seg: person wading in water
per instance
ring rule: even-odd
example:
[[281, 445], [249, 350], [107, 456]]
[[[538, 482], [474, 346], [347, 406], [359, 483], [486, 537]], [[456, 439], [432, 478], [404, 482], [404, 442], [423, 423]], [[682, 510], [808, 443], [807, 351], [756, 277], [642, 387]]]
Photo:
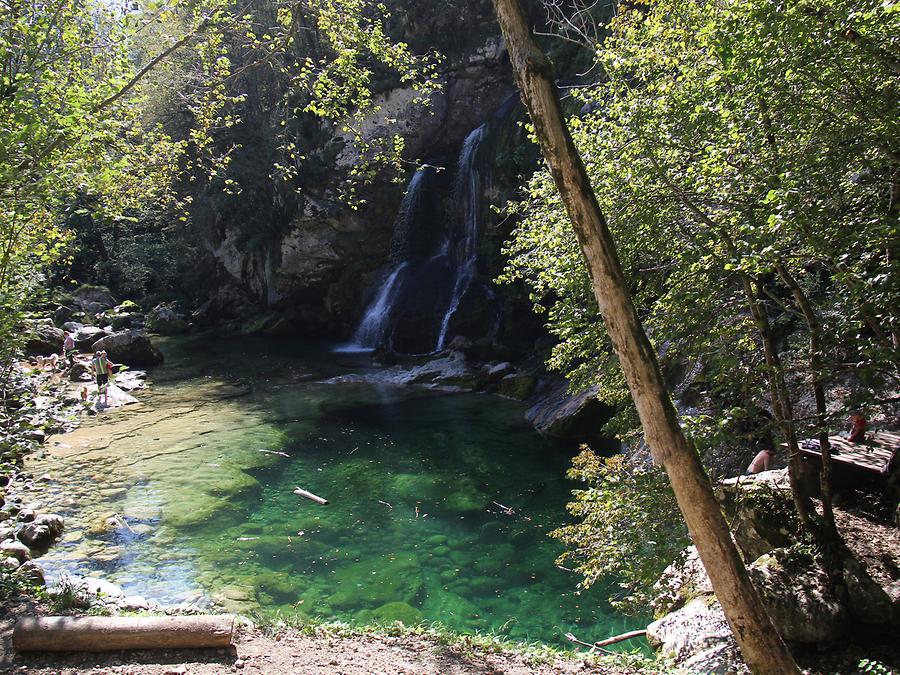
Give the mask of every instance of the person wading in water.
[[91, 362], [91, 366], [93, 370], [98, 390], [98, 396], [102, 398], [102, 406], [108, 406], [108, 386], [110, 373], [112, 369], [112, 364], [108, 359], [105, 351], [96, 351], [94, 357]]

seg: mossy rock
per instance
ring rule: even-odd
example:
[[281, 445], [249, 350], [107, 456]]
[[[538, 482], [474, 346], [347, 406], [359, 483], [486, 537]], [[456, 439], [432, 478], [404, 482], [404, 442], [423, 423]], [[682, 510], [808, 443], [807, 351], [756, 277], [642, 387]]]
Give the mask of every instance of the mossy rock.
[[484, 510], [490, 502], [488, 495], [480, 491], [471, 479], [461, 476], [455, 476], [450, 479], [442, 475], [423, 473], [400, 473], [392, 476], [390, 493], [408, 502], [419, 504], [421, 512], [438, 514], [451, 514]]
[[224, 526], [233, 524], [239, 515], [234, 504], [226, 500], [203, 494], [200, 494], [191, 499], [186, 499], [177, 503], [167, 505], [163, 510], [163, 521], [166, 525], [179, 529], [184, 529], [196, 527], [206, 524], [215, 519], [216, 523]]
[[507, 541], [507, 526], [498, 521], [490, 521], [483, 524], [480, 528], [480, 537], [485, 543], [494, 544]]
[[405, 558], [397, 559], [383, 557], [375, 559], [367, 560], [338, 569], [334, 577], [334, 585], [338, 590], [327, 599], [333, 609], [344, 610], [366, 607], [377, 607], [392, 602], [414, 603], [421, 595], [424, 588], [424, 579], [417, 560]]
[[450, 558], [453, 563], [460, 567], [464, 567], [470, 564], [472, 560], [471, 554], [462, 550], [454, 550], [450, 552]]
[[469, 580], [468, 585], [471, 590], [478, 595], [485, 596], [491, 596], [496, 594], [501, 588], [501, 583], [495, 578], [484, 576], [478, 576]]
[[231, 499], [236, 497], [258, 493], [261, 489], [260, 483], [251, 476], [238, 469], [222, 467], [217, 471], [201, 475], [194, 474], [190, 479], [192, 489], [197, 489], [209, 495]]
[[374, 611], [366, 608], [358, 611], [353, 614], [354, 621], [360, 625], [369, 625], [376, 622]]
[[474, 564], [474, 568], [478, 574], [491, 577], [504, 575], [508, 567], [518, 559], [514, 548], [509, 544], [501, 544], [492, 548], [490, 555], [482, 557], [476, 560]]
[[445, 623], [457, 623], [461, 621], [470, 624], [479, 622], [483, 619], [481, 610], [473, 603], [460, 595], [448, 592], [429, 595], [423, 606], [423, 612], [430, 617], [445, 617]]
[[282, 604], [295, 603], [300, 597], [299, 590], [296, 583], [296, 579], [284, 573], [268, 573], [255, 578], [255, 584], [259, 587], [260, 591], [270, 595], [276, 604]]
[[498, 386], [498, 393], [503, 396], [517, 400], [524, 400], [530, 397], [534, 391], [536, 384], [536, 378], [532, 376], [511, 374], [502, 378]]
[[408, 626], [416, 625], [422, 622], [422, 614], [419, 610], [404, 602], [390, 602], [379, 607], [373, 611], [373, 617], [379, 623], [389, 623], [400, 622]]

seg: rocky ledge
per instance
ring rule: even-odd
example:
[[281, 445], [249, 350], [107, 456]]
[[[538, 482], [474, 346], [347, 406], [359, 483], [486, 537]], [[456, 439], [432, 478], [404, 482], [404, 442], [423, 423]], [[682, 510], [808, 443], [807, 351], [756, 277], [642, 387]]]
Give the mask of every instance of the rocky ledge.
[[[856, 631], [870, 635], [896, 636], [900, 628], [900, 531], [889, 523], [880, 523], [850, 511], [836, 510], [836, 520], [845, 544], [829, 565], [808, 542], [794, 540], [793, 507], [785, 469], [723, 481], [716, 490], [732, 526], [736, 544], [748, 564], [748, 571], [775, 625], [786, 641], [799, 645], [828, 646]], [[694, 546], [667, 569], [657, 584], [660, 596], [654, 609], [659, 619], [648, 626], [649, 643], [690, 671], [718, 673], [745, 672], [736, 644]]]

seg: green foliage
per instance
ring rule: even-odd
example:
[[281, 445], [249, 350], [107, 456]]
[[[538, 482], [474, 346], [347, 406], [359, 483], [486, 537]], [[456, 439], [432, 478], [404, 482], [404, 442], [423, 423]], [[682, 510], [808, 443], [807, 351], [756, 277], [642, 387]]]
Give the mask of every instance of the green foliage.
[[891, 668], [883, 663], [872, 659], [861, 659], [857, 667], [860, 673], [871, 673], [875, 675], [892, 675], [896, 672]]
[[5, 568], [0, 568], [0, 600], [4, 600], [21, 596], [28, 596], [32, 597], [39, 596], [42, 591], [41, 587], [36, 585], [27, 579]]
[[423, 103], [437, 88], [435, 55], [416, 56], [405, 43], [391, 39], [384, 27], [389, 15], [384, 6], [363, 0], [333, 0], [315, 4], [297, 0], [274, 0], [242, 13], [224, 0], [154, 2], [127, 7], [91, 0], [54, 0], [48, 4], [11, 3], [0, 7], [0, 268], [1, 341], [13, 354], [15, 329], [45, 281], [46, 268], [56, 264], [56, 277], [62, 279], [78, 245], [90, 253], [89, 262], [75, 260], [82, 278], [100, 279], [126, 294], [142, 294], [169, 285], [194, 264], [191, 239], [178, 227], [188, 224], [194, 194], [199, 183], [227, 197], [240, 195], [243, 186], [230, 169], [238, 145], [232, 135], [247, 108], [247, 90], [265, 75], [277, 79], [284, 94], [275, 107], [283, 131], [269, 177], [295, 190], [304, 159], [296, 143], [324, 118], [345, 125], [345, 141], [359, 141], [360, 162], [349, 173], [351, 182], [373, 176], [377, 166], [398, 165], [402, 144], [399, 137], [356, 133], [354, 122], [379, 111], [372, 83], [387, 76], [413, 88]]
[[[683, 420], [699, 448], [714, 448], [755, 408], [770, 406], [766, 364], [757, 328], [751, 320], [746, 287], [761, 301], [784, 361], [794, 401], [808, 395], [810, 354], [805, 321], [784, 273], [797, 281], [822, 328], [820, 360], [824, 384], [853, 373], [857, 403], [870, 403], [897, 381], [900, 279], [897, 258], [900, 205], [900, 118], [897, 114], [900, 18], [897, 4], [878, 0], [832, 0], [775, 5], [762, 0], [743, 2], [650, 0], [619, 7], [596, 58], [605, 75], [599, 83], [574, 92], [585, 105], [569, 124], [615, 238], [621, 262], [641, 318], [665, 368], [676, 376], [688, 364], [702, 364], [693, 391], [726, 409], [746, 408], [749, 413], [693, 414]], [[549, 328], [558, 339], [549, 365], [571, 376], [577, 385], [600, 384], [600, 398], [625, 409], [610, 428], [623, 436], [637, 431], [637, 421], [595, 303], [580, 249], [548, 171], [534, 175], [520, 203], [512, 207], [523, 221], [505, 248], [510, 259], [502, 281], [526, 280], [538, 311], [546, 312]], [[581, 561], [616, 538], [620, 531], [579, 503], [595, 499], [583, 494], [574, 506], [583, 526], [574, 526], [566, 540]], [[600, 563], [584, 568], [588, 581], [595, 570], [616, 569], [600, 555]], [[800, 433], [812, 433], [814, 421], [800, 419]], [[659, 547], [652, 557], [659, 560], [672, 553]]]
[[13, 329], [45, 280], [43, 273], [47, 266], [66, 256], [70, 236], [62, 225], [67, 206], [76, 195], [91, 195], [93, 210], [113, 218], [138, 205], [164, 198], [184, 146], [167, 138], [158, 128], [145, 127], [140, 120], [140, 92], [132, 82], [137, 70], [128, 52], [133, 32], [112, 5], [76, 0], [56, 0], [48, 4], [13, 3], [0, 6], [0, 63], [2, 67], [0, 106], [0, 305], [3, 315], [14, 319], [2, 326], [1, 342], [15, 344]]
[[674, 497], [661, 470], [631, 462], [623, 454], [605, 459], [585, 448], [573, 461], [569, 477], [585, 484], [586, 488], [573, 491], [574, 501], [567, 507], [578, 522], [558, 529], [551, 534], [566, 544], [568, 549], [559, 560], [559, 564], [570, 565], [582, 576], [581, 586], [586, 587], [603, 578], [618, 578], [622, 592], [611, 599], [614, 605], [623, 611], [640, 612], [648, 608], [653, 585], [664, 570], [689, 544], [685, 527], [682, 523]]
[[[763, 288], [776, 331], [796, 330], [799, 313], [786, 287], [775, 277], [776, 264], [785, 265], [811, 298], [826, 330], [825, 358], [833, 371], [850, 361], [875, 382], [878, 376], [896, 377], [896, 350], [889, 337], [899, 329], [894, 300], [900, 291], [896, 265], [898, 139], [897, 80], [890, 66], [900, 14], [890, 2], [799, 4], [784, 11], [766, 3], [675, 2], [658, 0], [622, 9], [610, 25], [611, 34], [597, 54], [608, 79], [578, 93], [590, 113], [569, 121], [616, 239], [622, 263], [650, 338], [669, 365], [703, 358], [710, 388], [744, 389], [750, 399], [764, 397], [761, 351], [749, 316], [740, 278], [752, 278]], [[506, 248], [511, 258], [503, 280], [526, 279], [559, 342], [550, 364], [584, 384], [600, 382], [602, 398], [617, 404], [625, 400], [625, 390], [596, 309], [581, 255], [548, 172], [534, 176], [524, 200], [516, 207], [525, 220]], [[801, 366], [808, 357], [802, 340], [790, 343]], [[859, 41], [846, 38], [851, 29], [865, 36]]]

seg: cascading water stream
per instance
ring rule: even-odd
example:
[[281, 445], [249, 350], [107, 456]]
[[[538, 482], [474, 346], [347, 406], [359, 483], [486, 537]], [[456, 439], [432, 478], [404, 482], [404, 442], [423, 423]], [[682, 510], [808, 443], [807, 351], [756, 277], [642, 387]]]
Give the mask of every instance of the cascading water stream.
[[444, 348], [450, 320], [457, 311], [463, 297], [476, 275], [477, 269], [477, 243], [480, 227], [481, 178], [476, 163], [477, 154], [481, 143], [484, 138], [486, 125], [481, 125], [469, 134], [465, 140], [459, 156], [454, 196], [457, 204], [462, 204], [463, 237], [461, 245], [457, 247], [458, 257], [456, 262], [454, 286], [449, 304], [443, 316], [435, 350], [439, 351]]
[[353, 337], [353, 344], [365, 349], [373, 349], [384, 339], [391, 308], [394, 298], [398, 279], [408, 263], [400, 263], [389, 275], [385, 280], [356, 330]]
[[[487, 124], [477, 128], [466, 137], [459, 154], [452, 187], [442, 192], [437, 172], [431, 167], [420, 169], [411, 179], [395, 222], [392, 252], [392, 266], [370, 301], [350, 343], [338, 348], [341, 352], [361, 352], [386, 347], [412, 353], [435, 352], [444, 349], [452, 319], [458, 313], [463, 300], [477, 276], [478, 239], [481, 227], [481, 195], [482, 179], [476, 161], [482, 142], [487, 136]], [[442, 194], [451, 196], [450, 213], [444, 212]]]
[[[334, 351], [344, 352], [371, 351], [385, 343], [392, 310], [403, 273], [409, 264], [407, 260], [396, 263], [367, 307], [350, 343], [341, 346]], [[416, 216], [421, 204], [421, 191], [427, 171], [420, 168], [412, 177], [402, 201], [395, 225], [395, 231], [404, 231], [408, 229], [410, 219]]]

